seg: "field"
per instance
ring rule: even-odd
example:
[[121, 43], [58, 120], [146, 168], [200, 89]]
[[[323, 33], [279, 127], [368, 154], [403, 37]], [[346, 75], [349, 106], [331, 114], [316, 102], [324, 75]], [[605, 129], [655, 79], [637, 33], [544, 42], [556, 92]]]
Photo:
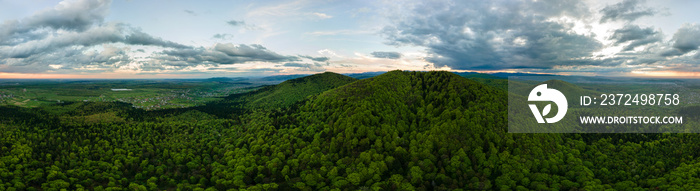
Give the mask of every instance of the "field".
[[73, 80], [0, 80], [0, 105], [11, 105], [23, 107], [37, 107], [54, 103], [73, 102], [123, 102], [133, 104], [134, 107], [149, 110], [155, 109], [180, 108], [202, 105], [207, 102], [216, 101], [227, 95], [245, 92], [255, 89], [260, 86], [274, 84], [274, 81], [251, 81], [211, 79], [203, 79], [199, 80]]

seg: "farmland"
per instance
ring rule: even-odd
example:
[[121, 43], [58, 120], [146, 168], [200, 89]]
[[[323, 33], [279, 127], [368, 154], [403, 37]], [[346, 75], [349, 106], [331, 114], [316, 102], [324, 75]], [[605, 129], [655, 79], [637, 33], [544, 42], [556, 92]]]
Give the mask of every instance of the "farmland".
[[0, 80], [0, 105], [11, 105], [23, 107], [37, 107], [48, 104], [70, 102], [119, 102], [130, 103], [134, 107], [149, 110], [155, 109], [178, 108], [197, 106], [210, 101], [216, 101], [227, 95], [249, 91], [261, 86], [277, 83], [273, 81], [262, 81], [236, 80], [226, 78], [222, 79], [170, 80], [53, 80]]

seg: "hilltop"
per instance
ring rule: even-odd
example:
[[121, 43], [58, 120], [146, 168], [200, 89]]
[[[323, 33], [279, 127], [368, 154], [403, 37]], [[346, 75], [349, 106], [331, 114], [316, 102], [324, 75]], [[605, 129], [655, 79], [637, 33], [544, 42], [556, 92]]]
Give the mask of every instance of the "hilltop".
[[[488, 180], [492, 175], [483, 173], [495, 170], [493, 166], [474, 166], [470, 165], [486, 162], [486, 158], [478, 158], [486, 153], [496, 154], [498, 148], [504, 148], [506, 143], [515, 141], [506, 131], [506, 101], [504, 91], [464, 78], [449, 72], [414, 72], [392, 71], [378, 76], [357, 81], [322, 93], [305, 101], [297, 110], [291, 111], [265, 124], [258, 124], [259, 129], [249, 128], [250, 138], [262, 134], [268, 135], [263, 138], [273, 151], [299, 156], [285, 159], [297, 165], [290, 165], [287, 177], [301, 177], [278, 185], [284, 189], [314, 189], [334, 188], [357, 189], [368, 187], [398, 190], [431, 190], [463, 188], [472, 189], [491, 189], [493, 185]], [[255, 142], [244, 142], [244, 148], [253, 150], [261, 145]], [[555, 141], [539, 135], [541, 142]], [[266, 126], [279, 124], [280, 129], [271, 129]], [[269, 163], [265, 161], [256, 161], [257, 165]], [[316, 177], [309, 181], [308, 177]], [[288, 145], [289, 141], [296, 144]]]
[[346, 84], [355, 81], [356, 79], [340, 74], [330, 72], [326, 72], [288, 80], [276, 85], [263, 87], [261, 89], [246, 93], [232, 95], [226, 98], [229, 100], [242, 103], [249, 108], [264, 108], [287, 107], [308, 97]]

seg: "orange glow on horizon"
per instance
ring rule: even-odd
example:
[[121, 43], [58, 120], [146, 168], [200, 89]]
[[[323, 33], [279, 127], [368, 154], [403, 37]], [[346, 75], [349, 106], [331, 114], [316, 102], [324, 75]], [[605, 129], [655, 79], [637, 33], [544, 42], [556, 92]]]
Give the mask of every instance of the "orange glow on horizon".
[[700, 78], [700, 72], [695, 72], [675, 71], [632, 71], [633, 76], [650, 77], [674, 78]]
[[86, 76], [81, 75], [61, 74], [47, 74], [27, 73], [10, 73], [0, 72], [0, 79], [59, 79], [80, 78], [85, 78]]
[[137, 79], [160, 78], [189, 78], [198, 77], [193, 75], [183, 74], [145, 74], [123, 73], [111, 73], [89, 74], [52, 74], [30, 73], [12, 73], [0, 72], [0, 79]]

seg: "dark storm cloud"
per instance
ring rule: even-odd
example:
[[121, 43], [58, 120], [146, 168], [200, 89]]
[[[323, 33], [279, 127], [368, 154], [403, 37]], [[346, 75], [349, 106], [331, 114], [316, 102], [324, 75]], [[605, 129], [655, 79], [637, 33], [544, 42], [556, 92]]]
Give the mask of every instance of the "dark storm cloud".
[[697, 50], [700, 45], [700, 25], [696, 24], [683, 24], [677, 31], [673, 36], [671, 42], [673, 42], [672, 47], [679, 51], [682, 54], [695, 50]]
[[377, 58], [397, 59], [401, 58], [403, 56], [400, 53], [396, 52], [386, 52], [376, 51], [371, 53], [369, 53], [373, 56]]
[[615, 21], [619, 20], [626, 21], [633, 21], [641, 17], [646, 16], [653, 16], [657, 11], [651, 8], [645, 7], [641, 5], [645, 1], [635, 0], [625, 0], [619, 3], [607, 6], [600, 11], [603, 15], [600, 21], [602, 23], [610, 21]]
[[236, 45], [229, 43], [223, 44], [219, 43], [210, 48], [194, 48], [166, 50], [155, 58], [166, 61], [170, 65], [197, 65], [210, 63], [211, 64], [236, 64], [255, 61], [268, 62], [281, 62], [296, 61], [300, 58], [293, 56], [284, 56], [269, 50], [262, 46], [257, 44], [247, 45], [244, 44]]
[[[383, 33], [387, 40], [389, 45], [409, 45], [425, 47], [429, 54], [426, 59], [431, 62], [437, 67], [448, 66], [454, 69], [481, 69], [486, 70], [516, 68], [550, 68], [556, 65], [572, 65], [591, 64], [578, 58], [590, 56], [592, 52], [602, 47], [601, 43], [594, 39], [591, 34], [577, 34], [572, 31], [573, 23], [552, 21], [548, 18], [564, 16], [575, 17], [587, 15], [588, 8], [578, 1], [542, 1], [532, 2], [510, 1], [439, 1], [416, 5], [407, 16], [402, 16], [391, 25], [384, 28]], [[555, 7], [541, 11], [542, 7]]]
[[301, 58], [305, 58], [309, 59], [313, 61], [321, 62], [325, 62], [331, 59], [328, 57], [316, 57], [301, 55], [298, 56]]
[[662, 34], [651, 27], [647, 28], [642, 28], [636, 25], [628, 25], [620, 29], [615, 30], [608, 40], [614, 40], [614, 45], [619, 45], [625, 43], [630, 43], [628, 45], [624, 46], [623, 51], [629, 51], [639, 46], [646, 45], [646, 44], [658, 42], [662, 40]]

